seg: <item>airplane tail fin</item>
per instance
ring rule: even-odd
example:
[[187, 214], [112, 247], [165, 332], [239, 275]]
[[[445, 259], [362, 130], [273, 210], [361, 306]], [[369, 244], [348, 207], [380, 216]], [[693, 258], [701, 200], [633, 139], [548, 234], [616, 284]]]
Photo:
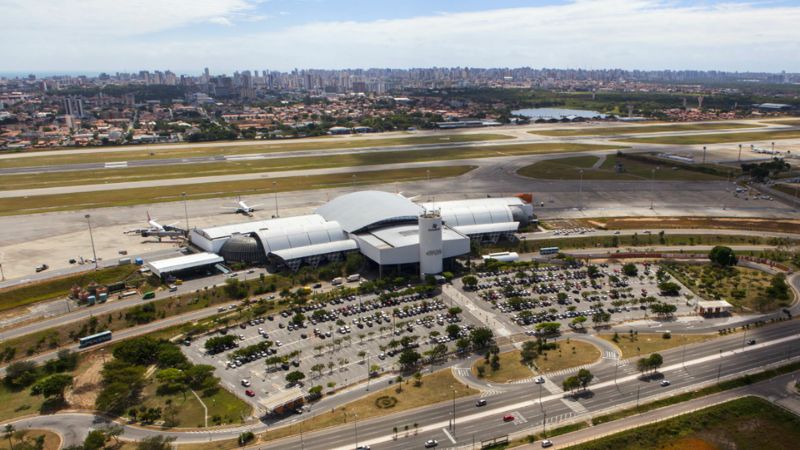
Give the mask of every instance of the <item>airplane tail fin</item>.
[[148, 209], [147, 214], [147, 218], [148, 222], [152, 220]]

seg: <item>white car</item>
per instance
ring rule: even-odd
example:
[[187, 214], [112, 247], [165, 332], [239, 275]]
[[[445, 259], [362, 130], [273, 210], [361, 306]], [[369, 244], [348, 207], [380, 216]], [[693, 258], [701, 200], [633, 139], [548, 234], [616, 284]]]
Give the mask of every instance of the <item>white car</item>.
[[661, 386], [664, 387], [669, 386], [671, 384], [670, 381], [666, 380], [662, 380], [660, 383]]
[[545, 383], [545, 379], [541, 376], [540, 376], [536, 378], [535, 381], [536, 384], [541, 384]]
[[437, 446], [438, 446], [438, 441], [433, 439], [432, 439], [425, 441], [425, 448], [433, 448]]
[[546, 439], [541, 442], [541, 446], [544, 448], [550, 447], [554, 445], [553, 444], [551, 440]]

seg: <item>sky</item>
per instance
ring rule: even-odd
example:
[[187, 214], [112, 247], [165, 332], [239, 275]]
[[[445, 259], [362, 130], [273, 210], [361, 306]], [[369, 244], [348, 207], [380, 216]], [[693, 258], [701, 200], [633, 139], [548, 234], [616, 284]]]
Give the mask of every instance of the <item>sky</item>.
[[800, 0], [527, 0], [177, 0], [0, 0], [3, 27], [0, 33], [0, 72], [107, 72], [149, 70], [169, 70], [181, 74], [199, 74], [205, 66], [213, 73], [230, 73], [236, 70], [267, 70], [367, 68], [452, 67], [539, 67], [596, 69], [613, 68], [651, 70], [674, 69], [774, 72], [800, 72]]

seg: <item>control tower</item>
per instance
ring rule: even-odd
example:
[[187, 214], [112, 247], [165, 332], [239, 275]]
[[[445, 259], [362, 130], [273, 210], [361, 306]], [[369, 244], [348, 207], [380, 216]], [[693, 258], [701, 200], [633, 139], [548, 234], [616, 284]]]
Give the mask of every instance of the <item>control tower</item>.
[[420, 268], [420, 275], [423, 279], [428, 275], [433, 275], [440, 274], [443, 269], [442, 219], [439, 210], [427, 210], [418, 218], [419, 236]]

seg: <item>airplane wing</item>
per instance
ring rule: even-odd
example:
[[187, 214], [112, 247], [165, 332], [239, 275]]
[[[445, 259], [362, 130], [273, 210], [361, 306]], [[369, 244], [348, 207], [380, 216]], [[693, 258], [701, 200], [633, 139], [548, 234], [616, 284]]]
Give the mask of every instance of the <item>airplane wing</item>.
[[261, 204], [257, 204], [253, 205], [247, 205], [252, 209], [254, 209], [261, 206]]

